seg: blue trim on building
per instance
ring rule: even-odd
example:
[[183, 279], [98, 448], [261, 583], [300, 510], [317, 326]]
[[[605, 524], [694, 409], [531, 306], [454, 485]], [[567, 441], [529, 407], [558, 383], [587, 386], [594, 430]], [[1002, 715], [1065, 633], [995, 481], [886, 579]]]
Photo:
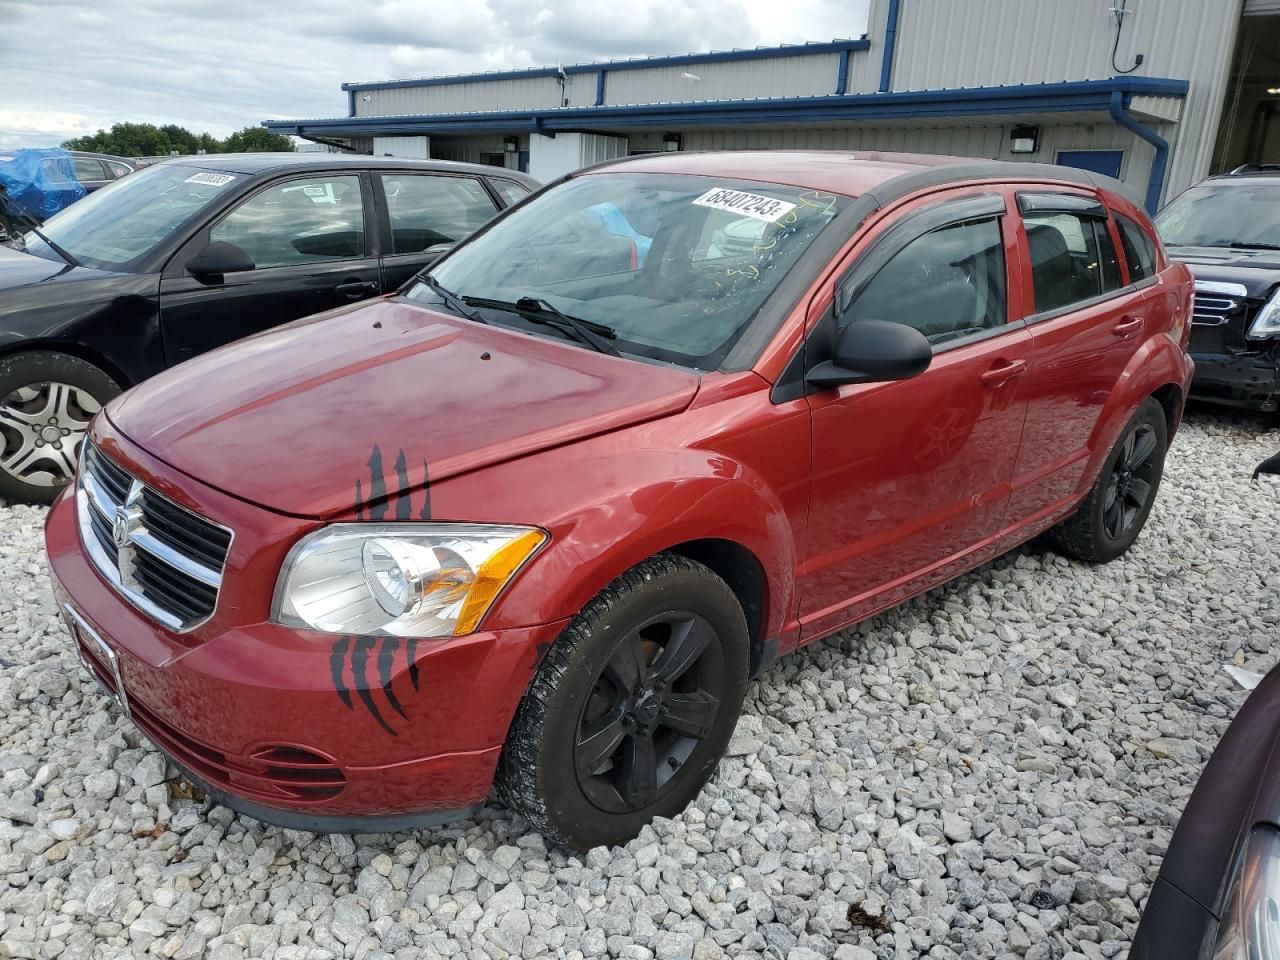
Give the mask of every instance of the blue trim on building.
[[844, 95], [847, 91], [849, 63], [850, 55], [848, 50], [843, 50], [840, 54], [836, 87], [834, 91], [835, 95]]
[[762, 99], [559, 108], [478, 113], [265, 121], [262, 125], [273, 131], [295, 135], [384, 133], [389, 134], [533, 130], [542, 133], [648, 126], [671, 128], [739, 123], [865, 121], [935, 117], [1013, 114], [1033, 112], [1109, 111], [1116, 95], [1125, 108], [1133, 95], [1184, 97], [1189, 89], [1187, 80], [1127, 76], [1107, 79], [1024, 85]]
[[562, 68], [566, 75], [594, 73], [603, 70], [611, 71], [645, 69], [670, 66], [741, 61], [782, 57], [809, 56], [840, 52], [869, 50], [871, 42], [864, 36], [860, 38], [725, 51], [716, 51], [649, 58], [592, 62], [553, 67], [545, 67], [508, 71], [498, 71], [414, 79], [367, 82], [343, 83], [343, 91], [392, 89], [403, 87], [427, 87], [469, 82], [556, 77]]
[[882, 57], [879, 92], [884, 93], [890, 91], [900, 4], [900, 0], [889, 0], [884, 46]]
[[1120, 126], [1130, 131], [1153, 146], [1155, 151], [1149, 176], [1144, 205], [1148, 213], [1154, 216], [1158, 209], [1166, 175], [1169, 151], [1168, 141], [1127, 113], [1128, 101], [1119, 90], [1112, 94], [1109, 103], [1109, 113], [1113, 120]]
[[607, 71], [601, 69], [597, 74], [596, 90], [595, 107], [603, 106], [605, 102], [606, 90], [606, 79]]

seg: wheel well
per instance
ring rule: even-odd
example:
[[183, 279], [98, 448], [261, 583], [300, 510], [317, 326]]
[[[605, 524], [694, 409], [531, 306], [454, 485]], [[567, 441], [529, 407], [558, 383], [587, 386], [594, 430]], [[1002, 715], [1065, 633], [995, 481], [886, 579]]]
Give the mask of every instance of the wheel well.
[[706, 566], [722, 578], [734, 593], [742, 607], [747, 624], [750, 643], [750, 667], [753, 675], [766, 656], [767, 642], [765, 635], [767, 608], [767, 580], [764, 567], [752, 552], [734, 541], [719, 539], [700, 539], [672, 546], [669, 550]]
[[133, 378], [128, 375], [105, 355], [76, 343], [56, 340], [24, 340], [18, 343], [0, 349], [0, 359], [4, 359], [18, 354], [37, 351], [63, 354], [75, 357], [93, 365], [104, 372], [108, 376], [123, 390], [133, 385]]
[[1164, 412], [1169, 439], [1172, 439], [1180, 423], [1182, 406], [1182, 391], [1176, 384], [1168, 383], [1153, 392], [1152, 397], [1159, 402]]

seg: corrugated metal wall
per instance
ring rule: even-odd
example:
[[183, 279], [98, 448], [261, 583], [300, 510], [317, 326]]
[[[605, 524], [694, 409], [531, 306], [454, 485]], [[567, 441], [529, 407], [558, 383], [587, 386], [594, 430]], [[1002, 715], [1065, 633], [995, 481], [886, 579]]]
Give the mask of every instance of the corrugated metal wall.
[[[1111, 11], [1117, 0], [901, 0], [892, 85], [895, 91], [1108, 78], [1117, 74], [1110, 60], [1117, 22]], [[1135, 75], [1187, 79], [1190, 85], [1167, 178], [1166, 198], [1207, 174], [1243, 0], [1129, 0], [1116, 62], [1123, 68], [1132, 65], [1135, 53], [1143, 53], [1144, 62]], [[882, 45], [888, 0], [872, 0], [869, 34]], [[861, 90], [876, 89], [865, 76], [860, 76]]]
[[[896, 152], [928, 153], [991, 159], [1027, 159], [1009, 152], [1008, 126], [973, 126], [956, 124], [941, 126], [757, 129], [748, 128], [703, 130], [683, 133], [683, 147], [690, 150], [783, 149], [877, 150]], [[1053, 163], [1059, 150], [1124, 150], [1121, 176], [1139, 202], [1146, 184], [1154, 151], [1147, 143], [1109, 122], [1085, 125], [1046, 125], [1041, 127], [1040, 148], [1035, 160]]]
[[[404, 86], [385, 89], [355, 91], [357, 116], [392, 116], [480, 112], [485, 111], [553, 108], [561, 105], [561, 88], [555, 77], [531, 78], [465, 82], [427, 86]], [[573, 106], [587, 106], [595, 103], [596, 83], [595, 74], [573, 74], [566, 78], [565, 95]]]
[[1244, 11], [1244, 15], [1270, 15], [1280, 13], [1280, 0], [1245, 0]]
[[[792, 96], [828, 95], [835, 93], [840, 55], [836, 53], [813, 56], [798, 56], [617, 71], [607, 74], [605, 103], [610, 105], [699, 100], [745, 99]], [[867, 52], [853, 52], [852, 58], [869, 56]], [[686, 73], [699, 77], [699, 82], [684, 77]]]

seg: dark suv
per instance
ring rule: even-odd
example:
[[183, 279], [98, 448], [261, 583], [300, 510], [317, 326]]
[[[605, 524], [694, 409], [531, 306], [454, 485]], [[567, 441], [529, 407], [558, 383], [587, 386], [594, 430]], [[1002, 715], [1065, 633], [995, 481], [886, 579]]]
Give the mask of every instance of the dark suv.
[[1280, 410], [1280, 165], [1246, 165], [1227, 174], [1209, 178], [1182, 193], [1161, 212], [1155, 221], [1171, 257], [1187, 264], [1196, 278], [1191, 351], [1197, 367], [1191, 395], [1214, 402], [1265, 411]]

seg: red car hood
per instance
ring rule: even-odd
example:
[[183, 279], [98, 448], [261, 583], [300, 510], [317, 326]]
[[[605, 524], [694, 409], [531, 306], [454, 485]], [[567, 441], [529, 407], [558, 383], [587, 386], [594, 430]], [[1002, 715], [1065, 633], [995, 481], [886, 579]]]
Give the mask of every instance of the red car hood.
[[526, 335], [449, 316], [403, 302], [381, 301], [348, 312], [300, 321], [208, 353], [149, 380], [107, 405], [106, 416], [127, 438], [174, 468], [225, 492], [283, 513], [327, 517], [388, 496], [486, 465], [680, 411], [689, 405], [698, 387], [697, 375], [593, 352], [575, 344]]

